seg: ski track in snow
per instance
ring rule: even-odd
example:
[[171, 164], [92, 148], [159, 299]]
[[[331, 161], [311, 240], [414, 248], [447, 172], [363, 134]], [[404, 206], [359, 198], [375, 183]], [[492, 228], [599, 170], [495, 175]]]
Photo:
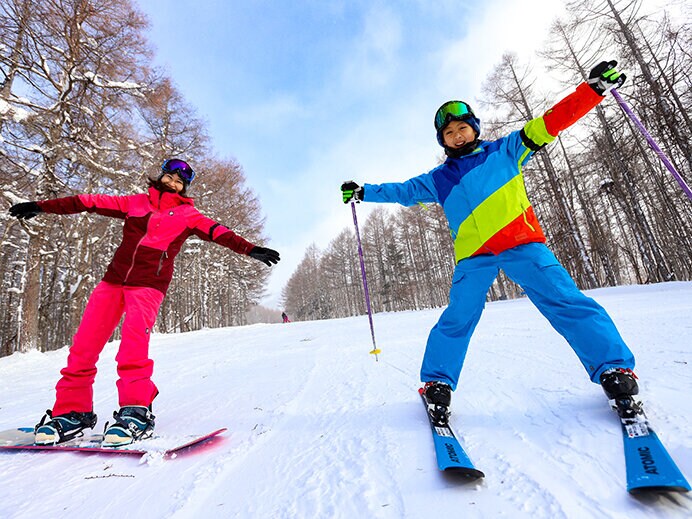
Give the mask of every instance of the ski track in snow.
[[[154, 404], [157, 434], [173, 436], [207, 432], [225, 426], [229, 429], [218, 441], [169, 459], [72, 453], [0, 452], [0, 517], [12, 519], [46, 516], [114, 517], [126, 512], [133, 517], [343, 518], [362, 517], [385, 518], [452, 516], [500, 518], [692, 518], [692, 498], [687, 494], [656, 495], [636, 498], [626, 493], [622, 442], [615, 413], [610, 411], [599, 387], [591, 383], [571, 350], [526, 300], [489, 303], [473, 339], [452, 408], [451, 422], [476, 465], [487, 474], [483, 481], [469, 481], [442, 474], [437, 469], [428, 423], [418, 396], [418, 372], [427, 334], [442, 310], [375, 314], [375, 331], [382, 352], [377, 363], [368, 352], [372, 346], [366, 317], [282, 325], [257, 325], [153, 337], [151, 351], [156, 363], [154, 379], [162, 392]], [[692, 305], [692, 283], [670, 283], [658, 285], [596, 290], [590, 294], [606, 306], [637, 356], [641, 390], [650, 419], [688, 480], [692, 475], [690, 344]], [[68, 351], [64, 348], [55, 352], [18, 354], [0, 360], [0, 429], [34, 425], [52, 401], [54, 383]], [[115, 406], [115, 344], [108, 344], [101, 358], [94, 392], [100, 432]]]

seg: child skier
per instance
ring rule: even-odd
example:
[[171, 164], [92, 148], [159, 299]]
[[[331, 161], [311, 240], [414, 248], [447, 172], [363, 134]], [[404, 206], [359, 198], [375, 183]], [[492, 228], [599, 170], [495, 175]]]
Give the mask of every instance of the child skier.
[[605, 310], [594, 301], [584, 295], [545, 244], [546, 240], [527, 197], [522, 168], [533, 155], [604, 99], [605, 93], [624, 82], [626, 76], [615, 71], [616, 61], [600, 62], [592, 71], [588, 81], [579, 85], [576, 90], [541, 116], [526, 123], [523, 128], [495, 141], [480, 140], [480, 122], [466, 102], [450, 101], [440, 106], [434, 120], [438, 143], [444, 148], [447, 158], [441, 166], [402, 183], [368, 184], [360, 186], [351, 180], [342, 184], [343, 201], [397, 202], [408, 207], [423, 202], [437, 202], [443, 207], [453, 237], [456, 264], [450, 292], [450, 302], [429, 335], [420, 373], [431, 416], [436, 423], [447, 424], [452, 391], [456, 388], [470, 339], [484, 308], [487, 291], [501, 269], [524, 289], [528, 297], [574, 350], [593, 382], [600, 383], [609, 399], [629, 399], [639, 391], [633, 372], [634, 358]]
[[60, 443], [76, 437], [87, 427], [93, 429], [98, 419], [93, 412], [93, 385], [98, 357], [123, 315], [122, 337], [117, 356], [119, 410], [114, 413], [115, 422], [104, 431], [104, 446], [121, 446], [153, 435], [154, 419], [151, 404], [159, 392], [152, 380], [153, 362], [148, 356], [149, 337], [157, 314], [173, 274], [174, 260], [188, 236], [194, 235], [206, 241], [211, 241], [263, 262], [269, 266], [279, 262], [279, 254], [274, 250], [253, 245], [229, 229], [200, 213], [185, 193], [196, 174], [185, 161], [175, 158], [165, 161], [156, 179], [152, 179], [147, 194], [116, 196], [83, 194], [69, 197], [16, 204], [10, 208], [10, 214], [21, 219], [29, 219], [40, 213], [71, 214], [84, 211], [124, 219], [123, 238], [102, 280], [95, 288], [90, 297], [69, 351], [67, 365], [61, 372], [62, 377], [56, 385], [56, 402], [35, 428], [35, 443], [44, 445]]

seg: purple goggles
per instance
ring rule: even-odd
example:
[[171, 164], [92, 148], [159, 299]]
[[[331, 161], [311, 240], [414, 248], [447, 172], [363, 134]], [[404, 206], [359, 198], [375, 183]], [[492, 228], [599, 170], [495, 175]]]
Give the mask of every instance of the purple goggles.
[[161, 168], [164, 173], [175, 173], [179, 175], [183, 180], [186, 184], [190, 184], [195, 177], [195, 173], [188, 163], [182, 160], [178, 159], [167, 159], [163, 164]]

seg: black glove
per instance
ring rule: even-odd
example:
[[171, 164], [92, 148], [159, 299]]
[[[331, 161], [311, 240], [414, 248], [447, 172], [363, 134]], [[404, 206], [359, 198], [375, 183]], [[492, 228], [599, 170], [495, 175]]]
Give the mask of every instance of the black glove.
[[344, 205], [353, 200], [358, 203], [363, 200], [364, 194], [364, 189], [353, 181], [346, 181], [341, 185], [341, 189], [343, 198]]
[[10, 215], [19, 219], [29, 219], [34, 217], [43, 211], [36, 202], [33, 201], [20, 203], [14, 205], [9, 209]]
[[253, 258], [260, 261], [264, 262], [267, 266], [271, 266], [277, 263], [280, 259], [279, 254], [277, 251], [267, 248], [256, 246], [247, 254]]
[[612, 60], [608, 62], [603, 61], [594, 67], [591, 71], [587, 82], [592, 89], [598, 94], [603, 96], [612, 89], [620, 87], [626, 79], [626, 75], [615, 70], [618, 61]]

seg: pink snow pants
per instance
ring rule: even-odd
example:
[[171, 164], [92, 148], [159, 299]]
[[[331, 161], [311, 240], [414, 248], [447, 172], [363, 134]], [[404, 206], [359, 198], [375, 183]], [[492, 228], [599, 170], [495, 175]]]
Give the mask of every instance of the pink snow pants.
[[70, 348], [66, 366], [61, 372], [62, 377], [56, 385], [56, 401], [52, 411], [55, 416], [73, 411], [88, 412], [93, 410], [93, 385], [97, 370], [96, 366], [99, 356], [123, 315], [122, 338], [116, 358], [118, 377], [117, 385], [120, 407], [131, 405], [149, 406], [159, 391], [151, 379], [153, 371], [153, 363], [148, 354], [150, 334], [164, 296], [159, 290], [147, 287], [133, 287], [117, 285], [102, 281], [95, 288], [89, 299], [80, 324]]

